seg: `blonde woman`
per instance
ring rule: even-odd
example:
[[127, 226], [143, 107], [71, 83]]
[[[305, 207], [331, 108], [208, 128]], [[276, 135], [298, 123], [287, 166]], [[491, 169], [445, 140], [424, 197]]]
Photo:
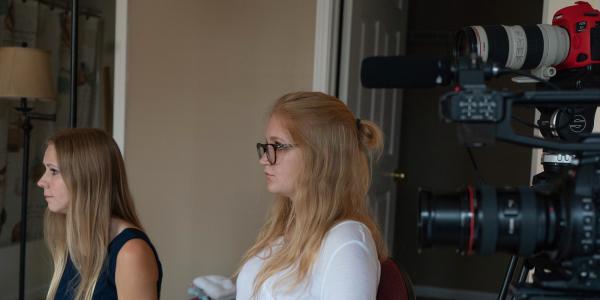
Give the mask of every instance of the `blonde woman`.
[[46, 300], [55, 299], [74, 299], [78, 300], [103, 299], [159, 299], [162, 276], [162, 268], [156, 250], [142, 230], [128, 187], [124, 163], [118, 147], [112, 138], [103, 131], [95, 129], [68, 129], [58, 133], [49, 140], [43, 161], [46, 170], [37, 185], [43, 189], [48, 206], [45, 217], [45, 237], [51, 253], [54, 265], [54, 270]]
[[273, 105], [266, 129], [265, 142], [257, 144], [260, 163], [263, 167], [268, 190], [277, 196], [274, 206], [254, 245], [247, 251], [237, 275], [237, 300], [252, 299], [375, 299], [380, 275], [380, 261], [386, 258], [386, 250], [379, 231], [368, 211], [367, 194], [370, 184], [369, 158], [382, 149], [382, 133], [374, 123], [364, 120], [357, 120], [342, 101], [334, 97], [315, 92], [300, 92], [284, 95]]

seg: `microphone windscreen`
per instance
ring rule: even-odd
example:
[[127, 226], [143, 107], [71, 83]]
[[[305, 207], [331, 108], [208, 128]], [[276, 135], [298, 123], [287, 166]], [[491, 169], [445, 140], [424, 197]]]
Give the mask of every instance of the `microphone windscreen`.
[[433, 87], [450, 83], [452, 77], [449, 60], [444, 58], [425, 58], [402, 56], [376, 56], [366, 58], [362, 61], [361, 72], [361, 81], [364, 87], [371, 88], [424, 88]]

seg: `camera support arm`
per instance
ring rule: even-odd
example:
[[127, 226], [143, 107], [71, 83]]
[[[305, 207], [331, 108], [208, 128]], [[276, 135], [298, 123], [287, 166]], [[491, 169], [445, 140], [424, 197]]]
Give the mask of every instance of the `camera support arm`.
[[496, 131], [496, 139], [527, 146], [562, 151], [567, 151], [571, 152], [578, 151], [596, 151], [600, 150], [600, 143], [580, 143], [552, 141], [540, 138], [517, 135], [513, 130], [511, 125], [513, 105], [524, 105], [537, 107], [550, 106], [567, 106], [575, 104], [580, 105], [600, 105], [600, 90], [595, 89], [572, 91], [538, 91], [526, 92], [517, 97], [505, 99], [504, 112], [504, 118], [497, 124]]
[[468, 88], [465, 90], [449, 92], [441, 97], [440, 112], [444, 119], [450, 122], [462, 123], [466, 125], [495, 125], [493, 134], [496, 139], [525, 146], [571, 152], [580, 151], [600, 151], [600, 143], [578, 143], [544, 140], [546, 139], [519, 135], [515, 133], [511, 123], [513, 106], [554, 107], [580, 105], [600, 105], [600, 89], [590, 89], [574, 91], [534, 91], [517, 94], [493, 91], [479, 88], [473, 89]]

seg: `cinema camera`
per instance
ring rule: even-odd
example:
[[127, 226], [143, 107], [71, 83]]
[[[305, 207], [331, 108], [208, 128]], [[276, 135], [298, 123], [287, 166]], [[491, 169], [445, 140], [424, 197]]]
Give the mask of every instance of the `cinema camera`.
[[[532, 26], [472, 26], [462, 29], [458, 35], [454, 58], [370, 57], [363, 61], [361, 75], [362, 84], [368, 88], [421, 88], [454, 83], [456, 88], [440, 97], [440, 113], [445, 121], [459, 123], [459, 135], [467, 146], [485, 146], [496, 140], [543, 149], [542, 163], [545, 170], [534, 177], [532, 186], [513, 187], [469, 186], [456, 192], [436, 193], [424, 189], [420, 190], [418, 223], [420, 247], [425, 248], [436, 246], [454, 246], [464, 255], [505, 252], [513, 255], [500, 291], [499, 300], [511, 295], [515, 299], [600, 299], [600, 136], [592, 133], [596, 106], [600, 104], [600, 95], [598, 75], [600, 60], [600, 12], [583, 1], [555, 12], [552, 25], [540, 24]], [[538, 82], [539, 90], [520, 93], [490, 90], [485, 83], [489, 78], [504, 75], [526, 76]], [[533, 107], [540, 111], [540, 118], [532, 126], [540, 130], [542, 137], [517, 135], [511, 123], [517, 119], [511, 113], [516, 106]], [[526, 280], [528, 273], [533, 273], [532, 279]], [[533, 70], [530, 75], [521, 69]]]

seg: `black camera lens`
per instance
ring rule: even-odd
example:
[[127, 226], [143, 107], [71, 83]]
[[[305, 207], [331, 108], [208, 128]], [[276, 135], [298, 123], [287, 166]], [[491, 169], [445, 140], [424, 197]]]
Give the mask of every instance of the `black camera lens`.
[[562, 27], [543, 24], [524, 26], [517, 25], [513, 26], [497, 25], [475, 26], [465, 27], [457, 33], [456, 42], [456, 56], [466, 56], [471, 53], [475, 53], [482, 58], [484, 62], [493, 62], [505, 67], [513, 69], [532, 69], [543, 66], [551, 66], [558, 65], [566, 59], [570, 46], [568, 32]]
[[557, 226], [557, 210], [554, 203], [555, 199], [536, 193], [530, 188], [508, 188], [496, 189], [485, 186], [474, 188], [469, 186], [465, 189], [450, 193], [440, 194], [435, 194], [427, 190], [420, 190], [419, 195], [419, 213], [418, 217], [419, 243], [423, 249], [437, 245], [455, 246], [461, 254], [491, 254], [495, 252], [504, 252], [522, 255], [531, 255], [540, 250], [555, 247]]
[[419, 193], [419, 213], [418, 217], [419, 239], [421, 247], [426, 248], [436, 245], [454, 245], [463, 252], [469, 250], [469, 241], [473, 236], [473, 232], [470, 225], [473, 220], [472, 215], [472, 211], [469, 205], [470, 198], [468, 194], [463, 192], [456, 194], [455, 193], [434, 195], [431, 191], [421, 189]]

